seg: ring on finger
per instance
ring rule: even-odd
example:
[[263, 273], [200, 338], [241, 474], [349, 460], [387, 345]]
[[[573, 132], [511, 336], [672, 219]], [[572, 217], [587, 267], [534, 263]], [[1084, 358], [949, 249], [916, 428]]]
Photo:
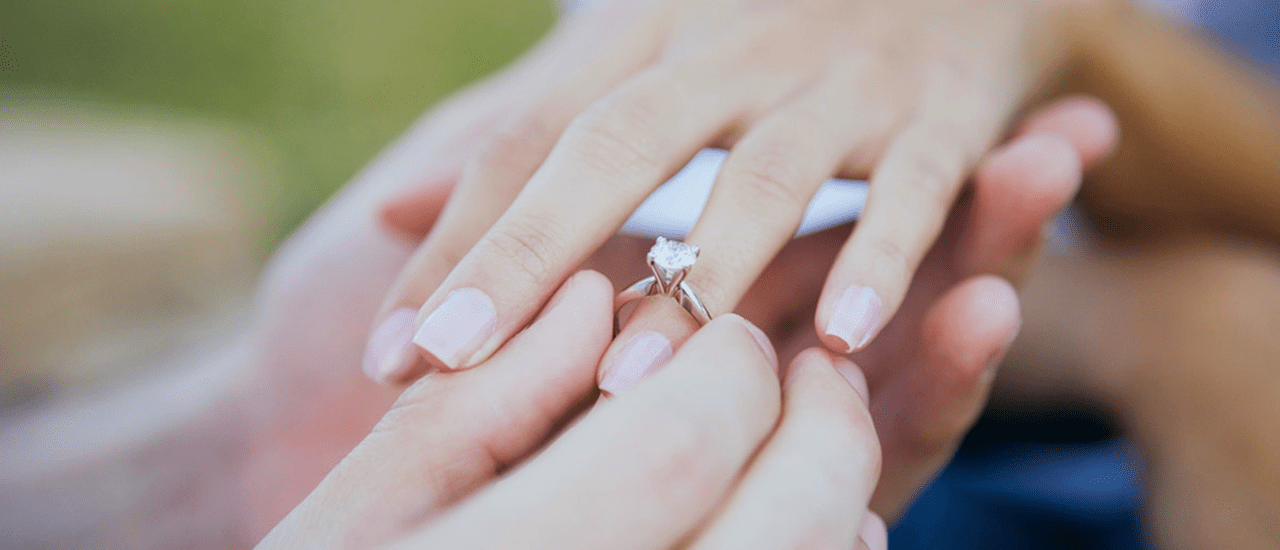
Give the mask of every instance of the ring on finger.
[[645, 297], [659, 295], [674, 299], [692, 316], [699, 326], [704, 325], [712, 319], [710, 313], [693, 289], [685, 280], [692, 268], [700, 251], [696, 246], [659, 236], [647, 256], [647, 263], [654, 275], [634, 283], [618, 294], [615, 300], [614, 331], [616, 335], [620, 330], [619, 314], [626, 305]]

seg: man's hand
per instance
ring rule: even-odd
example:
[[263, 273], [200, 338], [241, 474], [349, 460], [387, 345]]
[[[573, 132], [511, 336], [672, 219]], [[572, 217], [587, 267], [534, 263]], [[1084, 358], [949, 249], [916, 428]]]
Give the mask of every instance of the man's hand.
[[619, 390], [559, 434], [555, 433], [593, 395], [596, 365], [612, 335], [612, 285], [601, 275], [585, 271], [570, 279], [536, 321], [475, 370], [426, 376], [409, 388], [374, 429], [261, 544], [258, 548], [626, 548], [660, 550], [677, 546], [699, 549], [780, 549], [807, 546], [843, 548], [885, 549], [885, 525], [866, 509], [879, 469], [878, 444], [866, 402], [865, 383], [855, 365], [816, 349], [798, 356], [780, 385], [776, 353], [760, 331], [735, 315], [722, 316], [698, 332], [662, 370]]

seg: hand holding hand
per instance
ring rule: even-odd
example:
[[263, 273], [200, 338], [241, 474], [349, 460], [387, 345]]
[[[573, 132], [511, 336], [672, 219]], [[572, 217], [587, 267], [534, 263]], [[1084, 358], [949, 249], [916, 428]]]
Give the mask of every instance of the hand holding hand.
[[489, 359], [471, 371], [430, 375], [409, 387], [378, 425], [258, 547], [262, 548], [619, 548], [774, 549], [814, 546], [841, 548], [885, 548], [884, 523], [865, 509], [878, 474], [879, 454], [861, 373], [852, 363], [815, 349], [800, 355], [786, 371], [780, 388], [776, 353], [758, 329], [734, 315], [721, 316], [692, 337], [667, 366], [642, 383], [623, 388], [557, 434], [594, 392], [596, 364], [611, 337], [612, 287], [601, 275], [585, 271], [570, 279], [536, 321]]
[[816, 328], [830, 350], [849, 352], [864, 348], [896, 313], [920, 263], [934, 244], [970, 170], [979, 162], [1040, 76], [1051, 68], [1062, 44], [1052, 29], [1051, 2], [922, 0], [893, 2], [723, 0], [712, 2], [657, 0], [612, 3], [570, 19], [509, 74], [525, 95], [467, 162], [447, 209], [398, 280], [380, 315], [381, 332], [414, 332], [422, 357], [410, 350], [378, 353], [376, 372], [386, 380], [408, 381], [428, 368], [463, 369], [483, 361], [526, 324], [565, 277], [596, 250], [655, 187], [705, 145], [733, 146], [705, 210], [687, 241], [702, 246], [703, 254], [689, 281], [714, 315], [730, 311], [795, 231], [807, 203], [822, 181], [834, 174], [871, 178], [871, 193], [864, 216], [832, 266], [816, 309]]

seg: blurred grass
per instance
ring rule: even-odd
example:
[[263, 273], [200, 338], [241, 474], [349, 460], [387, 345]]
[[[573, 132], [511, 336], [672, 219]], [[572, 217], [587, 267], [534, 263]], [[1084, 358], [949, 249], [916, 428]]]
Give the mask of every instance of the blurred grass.
[[279, 188], [266, 190], [282, 237], [430, 105], [457, 88], [506, 64], [543, 34], [555, 17], [551, 0], [421, 0], [414, 2], [383, 0], [5, 0], [0, 3], [0, 90], [35, 96], [87, 98], [104, 104], [138, 107], [241, 124], [264, 134], [283, 162], [284, 178]]

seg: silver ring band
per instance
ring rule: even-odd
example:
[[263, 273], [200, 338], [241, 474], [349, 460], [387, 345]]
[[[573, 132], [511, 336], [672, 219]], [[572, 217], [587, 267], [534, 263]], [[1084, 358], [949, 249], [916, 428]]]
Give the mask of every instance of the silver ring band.
[[697, 247], [659, 237], [648, 255], [648, 264], [654, 274], [629, 286], [615, 297], [614, 310], [614, 331], [615, 335], [621, 330], [619, 315], [627, 304], [646, 297], [658, 295], [666, 296], [676, 300], [694, 319], [700, 327], [711, 320], [710, 312], [696, 294], [693, 288], [684, 280], [690, 270], [699, 252]]
[[[618, 315], [624, 306], [632, 302], [649, 296], [660, 295], [656, 290], [656, 277], [650, 276], [631, 285], [616, 296], [614, 306], [614, 330], [616, 335], [620, 330]], [[692, 316], [699, 326], [706, 325], [711, 319], [711, 314], [687, 282], [682, 282], [678, 284], [678, 289], [672, 297]]]

